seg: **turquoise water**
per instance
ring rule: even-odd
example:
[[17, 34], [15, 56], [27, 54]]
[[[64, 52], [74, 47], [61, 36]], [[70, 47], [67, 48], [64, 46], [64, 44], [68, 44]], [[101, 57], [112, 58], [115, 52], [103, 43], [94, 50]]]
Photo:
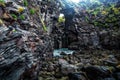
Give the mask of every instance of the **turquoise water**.
[[72, 50], [67, 49], [69, 48], [61, 48], [59, 49], [55, 49], [53, 53], [53, 56], [61, 56], [60, 53], [63, 52], [66, 54], [73, 54], [74, 51]]

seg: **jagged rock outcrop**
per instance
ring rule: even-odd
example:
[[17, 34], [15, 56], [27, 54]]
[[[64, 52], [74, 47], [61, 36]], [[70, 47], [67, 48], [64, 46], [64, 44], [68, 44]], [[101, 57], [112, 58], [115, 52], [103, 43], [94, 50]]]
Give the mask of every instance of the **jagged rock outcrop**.
[[[35, 70], [37, 66], [37, 62], [35, 56], [34, 56], [35, 54], [31, 52], [31, 51], [26, 48], [27, 47], [25, 43], [24, 45], [23, 42], [24, 42], [22, 36], [23, 38], [24, 33], [23, 33], [19, 31], [17, 31], [13, 32], [14, 27], [13, 30], [10, 26], [9, 28], [5, 27], [0, 27], [2, 31], [0, 31], [1, 32], [0, 35], [0, 80], [19, 80], [22, 75], [23, 77], [23, 73], [24, 73], [29, 70], [32, 69], [35, 71]], [[31, 72], [31, 74], [33, 73], [35, 72]], [[34, 76], [32, 77], [36, 77], [38, 76]]]
[[[0, 10], [3, 12], [0, 12], [0, 80], [26, 80], [24, 79], [34, 80], [38, 79], [39, 68], [40, 66], [40, 61], [43, 57], [44, 60], [45, 56], [43, 54], [47, 53], [47, 51], [49, 51], [53, 48], [51, 47], [48, 49], [48, 47], [50, 43], [48, 40], [49, 36], [43, 31], [40, 21], [36, 22], [36, 20], [31, 21], [33, 17], [37, 17], [39, 20], [38, 15], [31, 16], [29, 10], [28, 12], [28, 8], [32, 5], [29, 5], [28, 7], [23, 4], [23, 1], [19, 1], [5, 0], [5, 2], [3, 1], [0, 7]], [[41, 30], [38, 29], [42, 28], [41, 29]], [[34, 13], [33, 11], [32, 13]], [[37, 23], [34, 23], [35, 22]]]

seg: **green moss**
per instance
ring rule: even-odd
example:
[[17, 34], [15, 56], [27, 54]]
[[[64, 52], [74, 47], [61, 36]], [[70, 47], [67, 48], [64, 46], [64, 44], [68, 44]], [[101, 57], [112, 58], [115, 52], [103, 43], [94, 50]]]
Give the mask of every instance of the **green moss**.
[[114, 9], [114, 14], [119, 14], [120, 12], [118, 8], [114, 8], [113, 11]]
[[108, 18], [105, 19], [106, 23], [108, 23], [112, 22], [112, 20]]
[[97, 26], [100, 24], [98, 22], [94, 22], [94, 25]]
[[13, 14], [11, 14], [12, 18], [14, 18], [16, 21], [18, 19], [17, 15]]
[[113, 16], [112, 21], [117, 21], [117, 19], [118, 18], [114, 17]]
[[25, 19], [25, 16], [24, 15], [20, 15], [20, 19], [23, 20]]
[[5, 1], [4, 0], [0, 0], [0, 3], [5, 3]]
[[30, 14], [33, 15], [36, 13], [35, 9], [31, 8], [33, 9], [30, 9]]
[[114, 17], [114, 14], [110, 14], [111, 15], [107, 16], [111, 18]]
[[5, 6], [5, 1], [4, 0], [0, 0], [0, 5]]
[[28, 6], [28, 1], [26, 0], [23, 1], [24, 5], [24, 6]]
[[86, 22], [89, 22], [89, 18], [90, 17], [86, 16], [85, 17]]

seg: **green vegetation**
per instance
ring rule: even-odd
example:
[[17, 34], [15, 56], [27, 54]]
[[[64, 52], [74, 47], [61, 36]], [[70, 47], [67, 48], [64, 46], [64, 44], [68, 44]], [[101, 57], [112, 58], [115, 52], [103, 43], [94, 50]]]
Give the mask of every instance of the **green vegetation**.
[[5, 1], [4, 0], [0, 0], [0, 5], [5, 6]]
[[41, 18], [41, 22], [43, 26], [43, 30], [46, 31], [47, 31], [47, 28], [43, 20]]
[[17, 15], [13, 14], [11, 14], [12, 18], [16, 20], [18, 19]]
[[[108, 3], [108, 5], [105, 4], [98, 1], [94, 2], [93, 2], [88, 5], [86, 4], [88, 3], [82, 3], [81, 2], [80, 7], [83, 8], [86, 13], [85, 15], [83, 12], [85, 19], [85, 21], [88, 23], [92, 24], [96, 26], [101, 27], [109, 28], [112, 23], [113, 27], [119, 27], [118, 24], [119, 20], [120, 21], [119, 17], [120, 19], [120, 7], [116, 7], [117, 4], [113, 3]], [[87, 13], [87, 17], [86, 15]]]
[[4, 0], [0, 0], [0, 3], [4, 3], [5, 1]]
[[31, 10], [30, 8], [30, 14], [33, 15], [36, 13], [36, 10], [32, 8]]
[[27, 0], [23, 0], [24, 6], [28, 6], [28, 1]]
[[23, 15], [21, 15], [19, 16], [21, 20], [25, 20], [25, 16]]

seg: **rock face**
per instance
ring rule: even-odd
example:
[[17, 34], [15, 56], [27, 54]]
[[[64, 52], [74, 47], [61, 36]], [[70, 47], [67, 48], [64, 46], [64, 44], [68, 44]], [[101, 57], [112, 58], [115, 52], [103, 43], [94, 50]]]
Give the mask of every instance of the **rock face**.
[[[87, 24], [86, 25], [88, 26], [83, 26], [83, 25], [78, 27], [77, 31], [77, 35], [72, 33], [69, 33], [69, 36], [68, 36], [71, 42], [70, 43], [69, 48], [72, 49], [79, 49], [77, 50], [82, 49], [115, 49], [119, 50], [120, 48], [119, 49], [120, 44], [120, 40], [119, 35], [120, 37], [119, 32], [120, 32], [119, 28], [116, 32], [116, 30], [112, 30], [108, 29], [109, 30], [104, 29], [100, 30], [100, 29], [95, 27], [95, 26]], [[75, 32], [73, 28], [72, 30], [74, 32]]]
[[68, 73], [71, 73], [76, 71], [77, 70], [77, 66], [70, 64], [66, 61], [63, 59], [59, 59], [59, 63], [61, 67], [61, 73], [64, 75], [68, 75]]
[[[49, 36], [46, 34], [44, 34], [44, 32], [41, 28], [41, 32], [38, 28], [38, 24], [40, 26], [42, 25], [38, 23], [34, 23], [34, 21], [36, 22], [39, 17], [35, 15], [36, 19], [36, 20], [32, 21], [33, 16], [31, 16], [29, 10], [27, 13], [28, 8], [32, 5], [30, 5], [26, 7], [21, 0], [19, 1], [5, 0], [5, 3], [4, 1], [2, 6], [0, 1], [0, 80], [36, 80], [38, 79], [39, 67], [40, 61], [38, 60], [44, 59], [45, 55], [43, 55], [43, 53], [46, 54], [51, 51], [52, 47], [49, 48], [50, 42]], [[34, 11], [33, 12], [34, 14]]]
[[[99, 0], [98, 2], [94, 2], [94, 1], [90, 3], [90, 2], [86, 0], [87, 1], [83, 1], [79, 4], [87, 5], [85, 6], [77, 7], [78, 14], [76, 13], [73, 18], [73, 21], [68, 18], [67, 22], [69, 22], [69, 26], [68, 24], [67, 27], [71, 27], [67, 30], [66, 29], [66, 33], [68, 37], [68, 42], [66, 43], [69, 43], [68, 46], [71, 49], [78, 49], [76, 50], [83, 49], [119, 49], [120, 44], [119, 39], [119, 24], [120, 20], [117, 18], [120, 17], [119, 9], [119, 4], [118, 0], [110, 0], [109, 2], [105, 1], [103, 1]], [[110, 7], [111, 4], [116, 5], [113, 10], [112, 7]], [[112, 28], [117, 27], [118, 31], [116, 32], [117, 31]], [[103, 28], [103, 26], [105, 26], [108, 28]], [[62, 42], [66, 42], [65, 40], [62, 40]], [[102, 8], [103, 5], [105, 9]], [[110, 10], [108, 7], [112, 8]], [[103, 24], [104, 25], [99, 25], [99, 24]], [[109, 14], [109, 18], [107, 18], [108, 16]], [[100, 10], [98, 9], [99, 7], [100, 9]], [[114, 20], [112, 19], [113, 17], [114, 19]], [[98, 21], [98, 22], [95, 21], [99, 20]], [[106, 8], [106, 11], [103, 10], [105, 10]], [[91, 23], [93, 22], [94, 24]], [[73, 23], [74, 25], [71, 24]], [[117, 12], [118, 10], [118, 14]], [[90, 10], [87, 10], [88, 9]], [[102, 10], [104, 11], [101, 11]], [[64, 31], [63, 32], [64, 34]]]
[[119, 33], [120, 31], [119, 30], [117, 31], [104, 31], [104, 30], [100, 32], [100, 37], [101, 41], [100, 39], [101, 43], [101, 46], [102, 44], [103, 48], [110, 49], [118, 49], [119, 51], [120, 47], [119, 49], [120, 44], [119, 40], [120, 42], [120, 38], [118, 37], [120, 37]]
[[33, 68], [33, 64], [36, 65], [35, 58], [33, 55], [33, 53], [26, 51], [27, 50], [22, 51], [22, 48], [25, 49], [23, 46], [26, 44], [19, 44], [20, 40], [21, 40], [23, 35], [22, 33], [18, 31], [14, 32], [12, 32], [12, 28], [10, 31], [10, 28], [1, 27], [2, 29], [0, 36], [0, 80], [19, 80], [20, 78], [23, 74], [24, 73], [28, 70], [31, 69], [34, 69], [35, 71], [35, 67]]

